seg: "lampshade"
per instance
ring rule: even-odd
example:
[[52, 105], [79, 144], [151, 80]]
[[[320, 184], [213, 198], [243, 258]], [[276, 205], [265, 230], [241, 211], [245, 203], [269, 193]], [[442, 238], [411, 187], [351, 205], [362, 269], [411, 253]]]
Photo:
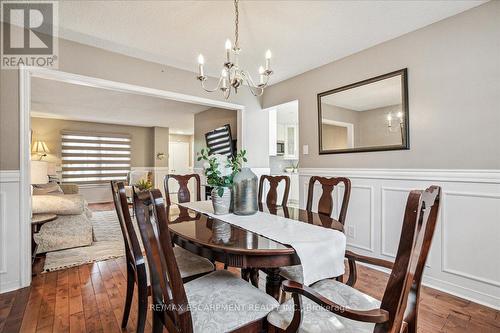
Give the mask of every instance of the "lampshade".
[[31, 184], [44, 184], [48, 183], [48, 177], [47, 173], [48, 169], [48, 163], [45, 161], [31, 161]]
[[44, 141], [35, 141], [33, 144], [32, 149], [32, 153], [43, 154], [49, 153], [50, 151]]

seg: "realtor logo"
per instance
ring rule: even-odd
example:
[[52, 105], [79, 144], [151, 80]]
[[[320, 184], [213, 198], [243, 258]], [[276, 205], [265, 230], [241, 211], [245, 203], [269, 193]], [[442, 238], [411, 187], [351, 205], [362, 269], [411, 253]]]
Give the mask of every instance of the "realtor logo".
[[58, 43], [56, 31], [57, 5], [57, 1], [2, 1], [1, 12], [2, 28], [1, 45], [2, 43], [1, 64], [2, 69], [17, 68], [21, 65], [57, 68], [57, 49]]

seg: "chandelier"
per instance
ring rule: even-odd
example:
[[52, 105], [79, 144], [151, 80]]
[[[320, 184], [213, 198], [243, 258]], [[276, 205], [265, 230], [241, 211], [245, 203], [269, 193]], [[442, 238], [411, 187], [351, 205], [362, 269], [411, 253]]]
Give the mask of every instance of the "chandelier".
[[208, 92], [214, 92], [218, 90], [222, 92], [225, 99], [229, 98], [233, 90], [236, 95], [240, 86], [246, 84], [251, 92], [255, 96], [261, 96], [268, 84], [269, 78], [273, 72], [270, 67], [271, 51], [267, 50], [265, 54], [265, 68], [261, 65], [258, 70], [259, 74], [259, 82], [257, 83], [253, 80], [249, 72], [239, 67], [239, 55], [241, 51], [239, 44], [239, 32], [238, 28], [239, 22], [238, 0], [234, 0], [235, 14], [235, 37], [233, 46], [230, 39], [227, 39], [225, 43], [225, 54], [226, 58], [217, 85], [211, 89], [206, 87], [205, 82], [207, 78], [204, 73], [204, 58], [201, 53], [198, 57], [199, 72], [197, 78], [200, 82], [203, 89]]

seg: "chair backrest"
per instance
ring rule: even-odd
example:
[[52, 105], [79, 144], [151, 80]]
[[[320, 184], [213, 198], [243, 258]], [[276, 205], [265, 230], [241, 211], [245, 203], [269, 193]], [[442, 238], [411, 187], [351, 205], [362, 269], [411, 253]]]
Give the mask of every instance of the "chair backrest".
[[[146, 254], [149, 264], [150, 282], [152, 290], [153, 302], [153, 310], [158, 311], [168, 332], [179, 332], [188, 333], [193, 331], [191, 314], [189, 310], [188, 301], [178, 266], [174, 254], [172, 242], [168, 228], [168, 221], [165, 207], [162, 195], [159, 190], [155, 189], [151, 191], [145, 191], [134, 194], [134, 206], [141, 236]], [[153, 206], [157, 234], [151, 222], [149, 206]]]
[[200, 190], [201, 184], [200, 176], [197, 174], [177, 175], [171, 174], [167, 174], [164, 179], [164, 187], [167, 205], [171, 205], [171, 202], [169, 188], [169, 179], [173, 179], [177, 181], [179, 188], [177, 193], [178, 195], [178, 203], [189, 202], [191, 199], [191, 195], [188, 187], [188, 183], [191, 178], [195, 178], [196, 190], [196, 201], [201, 201], [201, 194]]
[[146, 271], [141, 248], [133, 224], [128, 206], [126, 193], [123, 181], [121, 182], [111, 181], [111, 186], [115, 208], [118, 218], [124, 242], [127, 264], [127, 268], [134, 270], [138, 278], [145, 283], [147, 283]]
[[283, 181], [285, 182], [285, 187], [283, 195], [283, 199], [281, 205], [283, 206], [287, 206], [289, 193], [290, 189], [290, 178], [287, 176], [277, 176], [263, 175], [260, 177], [258, 197], [259, 202], [263, 202], [262, 201], [264, 182], [266, 179], [269, 183], [270, 187], [266, 197], [266, 205], [277, 205], [278, 195], [277, 190], [280, 182]]
[[422, 275], [431, 244], [437, 221], [441, 188], [437, 186], [432, 186], [424, 191], [411, 191], [408, 197], [396, 259], [381, 303], [381, 308], [389, 312], [389, 322], [377, 325], [374, 332], [399, 332], [404, 319], [413, 322], [417, 307]]
[[312, 211], [312, 206], [314, 194], [314, 186], [316, 182], [320, 183], [322, 187], [322, 193], [318, 203], [318, 213], [330, 216], [333, 211], [333, 204], [332, 193], [334, 189], [339, 183], [343, 183], [344, 187], [344, 193], [341, 207], [339, 212], [338, 221], [344, 225], [347, 212], [347, 209], [350, 197], [351, 187], [351, 183], [348, 178], [338, 177], [327, 178], [325, 177], [314, 176], [310, 178], [308, 189], [308, 194], [306, 210], [308, 211]]

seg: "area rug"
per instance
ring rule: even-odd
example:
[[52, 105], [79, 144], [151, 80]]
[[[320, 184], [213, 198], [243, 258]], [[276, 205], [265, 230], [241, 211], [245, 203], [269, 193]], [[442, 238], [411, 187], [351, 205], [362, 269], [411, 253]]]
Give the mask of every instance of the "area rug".
[[94, 238], [94, 242], [90, 246], [74, 248], [47, 253], [44, 265], [44, 271], [46, 272], [59, 270], [84, 264], [114, 258], [120, 257], [125, 255], [123, 239], [120, 228], [119, 222], [115, 210], [110, 211], [100, 211], [94, 212], [91, 221], [93, 226]]

